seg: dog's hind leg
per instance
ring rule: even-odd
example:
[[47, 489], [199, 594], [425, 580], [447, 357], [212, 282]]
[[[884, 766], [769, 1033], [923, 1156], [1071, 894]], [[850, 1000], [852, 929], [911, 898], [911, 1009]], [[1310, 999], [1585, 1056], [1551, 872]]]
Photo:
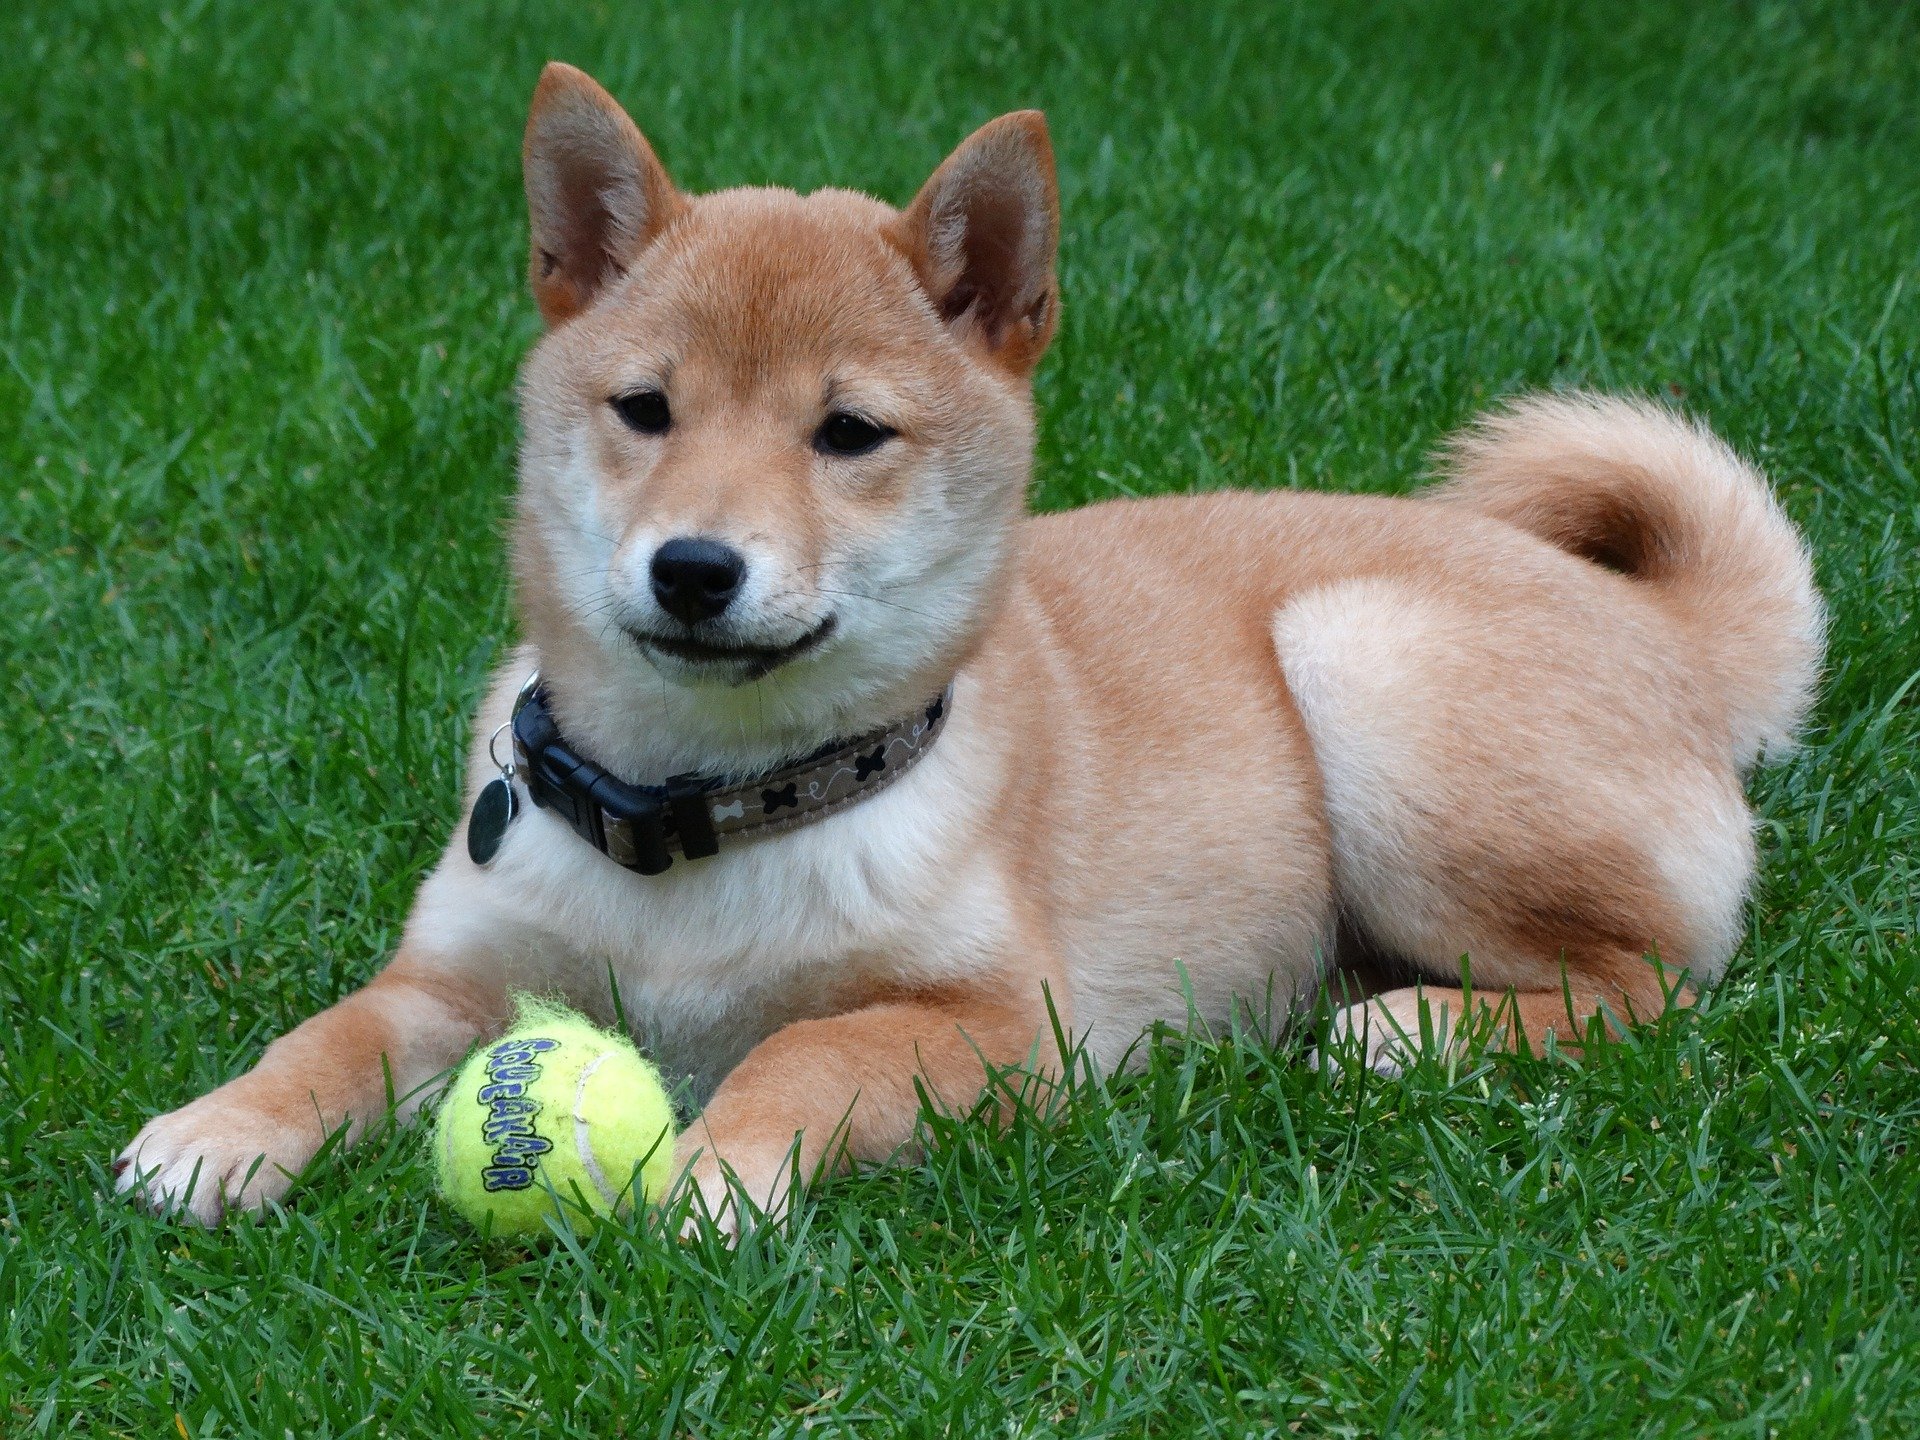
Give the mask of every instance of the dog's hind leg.
[[1462, 1019], [1491, 1021], [1500, 1044], [1576, 1044], [1595, 1015], [1617, 1025], [1653, 1018], [1692, 980], [1713, 978], [1735, 942], [1752, 855], [1744, 801], [1732, 772], [1685, 746], [1681, 721], [1659, 717], [1656, 697], [1632, 694], [1636, 649], [1597, 618], [1584, 624], [1541, 614], [1537, 596], [1492, 585], [1469, 595], [1392, 579], [1343, 582], [1293, 598], [1276, 617], [1274, 635], [1284, 675], [1305, 722], [1321, 770], [1340, 905], [1371, 943], [1436, 983], [1384, 992], [1338, 1013], [1335, 1034], [1363, 1035], [1370, 1064], [1398, 1069], [1413, 1041], [1459, 1035]]
[[1549, 1035], [1561, 1051], [1577, 1051], [1597, 1018], [1611, 1034], [1626, 1026], [1654, 1019], [1671, 1004], [1689, 1004], [1694, 996], [1682, 977], [1647, 957], [1625, 952], [1563, 964], [1561, 988], [1548, 990], [1511, 987], [1495, 991], [1477, 984], [1471, 992], [1456, 986], [1422, 984], [1391, 990], [1335, 1011], [1325, 1047], [1336, 1056], [1356, 1046], [1365, 1064], [1383, 1074], [1397, 1074], [1423, 1050], [1442, 1053], [1466, 1036], [1478, 1036], [1497, 1049], [1540, 1051]]

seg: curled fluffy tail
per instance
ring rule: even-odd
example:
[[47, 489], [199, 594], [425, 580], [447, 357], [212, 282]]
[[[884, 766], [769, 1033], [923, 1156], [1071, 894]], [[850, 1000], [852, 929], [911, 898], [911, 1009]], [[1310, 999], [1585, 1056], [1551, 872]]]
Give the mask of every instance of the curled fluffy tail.
[[1554, 545], [1659, 589], [1690, 635], [1700, 664], [1725, 701], [1736, 762], [1743, 767], [1789, 748], [1812, 698], [1822, 659], [1824, 614], [1804, 540], [1778, 506], [1764, 477], [1709, 431], [1652, 402], [1573, 394], [1526, 397], [1481, 420], [1449, 443], [1440, 497], [1512, 523]]

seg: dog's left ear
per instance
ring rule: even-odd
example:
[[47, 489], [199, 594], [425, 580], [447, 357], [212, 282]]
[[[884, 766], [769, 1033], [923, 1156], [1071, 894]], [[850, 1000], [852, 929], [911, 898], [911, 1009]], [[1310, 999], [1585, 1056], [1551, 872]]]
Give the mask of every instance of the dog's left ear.
[[587, 308], [608, 282], [625, 273], [642, 251], [685, 206], [651, 147], [618, 103], [590, 77], [572, 66], [554, 62], [545, 66], [533, 98], [523, 148], [523, 167], [531, 230], [530, 281], [543, 318], [552, 327]]
[[900, 220], [899, 237], [937, 310], [964, 340], [981, 345], [997, 363], [1024, 377], [1037, 365], [1055, 330], [1058, 302], [1054, 265], [1058, 236], [1058, 201], [1054, 159], [1044, 115], [1031, 110], [1008, 114], [988, 123], [961, 144], [928, 180]]

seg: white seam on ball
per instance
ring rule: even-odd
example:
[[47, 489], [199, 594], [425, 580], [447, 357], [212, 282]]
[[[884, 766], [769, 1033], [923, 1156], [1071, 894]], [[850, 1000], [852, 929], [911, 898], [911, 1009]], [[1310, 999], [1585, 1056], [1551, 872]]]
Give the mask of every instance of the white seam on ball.
[[606, 1204], [612, 1208], [617, 1197], [610, 1189], [592, 1148], [589, 1122], [581, 1113], [587, 1084], [600, 1065], [612, 1056], [610, 1051], [596, 1057], [584, 1067], [578, 1080], [573, 1108], [574, 1135], [577, 1152], [584, 1168]]

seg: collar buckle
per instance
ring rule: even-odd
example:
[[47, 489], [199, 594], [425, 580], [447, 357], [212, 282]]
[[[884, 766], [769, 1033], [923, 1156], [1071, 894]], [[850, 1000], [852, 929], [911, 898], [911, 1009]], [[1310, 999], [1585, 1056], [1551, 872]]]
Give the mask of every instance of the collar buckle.
[[666, 780], [667, 805], [682, 853], [688, 859], [706, 858], [718, 854], [719, 844], [706, 798], [707, 786], [698, 774], [680, 774]]
[[667, 847], [664, 809], [658, 800], [625, 787], [625, 795], [604, 794], [620, 784], [608, 775], [593, 785], [590, 808], [597, 812], [603, 842], [597, 846], [618, 864], [644, 875], [656, 875], [669, 869], [673, 859]]

